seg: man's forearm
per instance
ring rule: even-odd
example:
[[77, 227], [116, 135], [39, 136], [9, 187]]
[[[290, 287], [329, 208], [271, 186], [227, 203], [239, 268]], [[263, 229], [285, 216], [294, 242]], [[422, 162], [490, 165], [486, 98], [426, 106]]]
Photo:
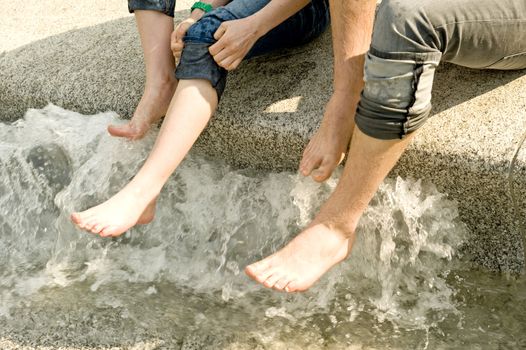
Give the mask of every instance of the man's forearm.
[[365, 54], [369, 49], [373, 27], [376, 4], [377, 0], [330, 0], [330, 5], [332, 28], [334, 59], [334, 91], [345, 94], [351, 97], [359, 98], [358, 97], [363, 87], [363, 67]]
[[[311, 0], [272, 0], [261, 10], [251, 16], [254, 22], [254, 28], [258, 33], [259, 36], [263, 36], [269, 31], [276, 27], [290, 17], [299, 11], [308, 4]], [[200, 0], [210, 4], [215, 8], [226, 5], [233, 0]], [[199, 19], [204, 13], [202, 10], [196, 9], [192, 14], [192, 18]]]
[[263, 8], [252, 16], [255, 24], [259, 30], [259, 35], [262, 36], [295, 14], [308, 4], [311, 0], [272, 0]]
[[231, 2], [233, 0], [205, 0], [204, 2], [210, 3], [214, 8], [217, 8], [225, 5]]

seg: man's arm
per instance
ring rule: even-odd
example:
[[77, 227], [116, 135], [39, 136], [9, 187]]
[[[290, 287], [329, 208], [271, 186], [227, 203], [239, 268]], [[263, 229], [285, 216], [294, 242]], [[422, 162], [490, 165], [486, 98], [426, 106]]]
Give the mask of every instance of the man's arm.
[[371, 39], [376, 4], [376, 0], [330, 0], [334, 60], [333, 93], [325, 108], [324, 115], [320, 126], [305, 149], [299, 168], [300, 172], [305, 176], [311, 176], [315, 181], [322, 182], [329, 178], [336, 167], [343, 159], [348, 150], [350, 140], [355, 126], [354, 121], [355, 114], [363, 86], [363, 69], [365, 53], [368, 51]]
[[[188, 18], [180, 22], [176, 27], [173, 32], [171, 36], [171, 49], [177, 62], [179, 60], [183, 49], [184, 45], [183, 39], [186, 34], [187, 30], [202, 17], [206, 13], [202, 10], [197, 8], [193, 10]], [[217, 8], [228, 4], [232, 0], [202, 0], [200, 1], [212, 5], [213, 8]]]
[[[304, 291], [311, 287], [322, 275], [349, 255], [354, 241], [356, 228], [359, 220], [378, 187], [395, 164], [413, 137], [414, 133], [401, 140], [383, 140], [374, 138], [365, 134], [358, 128], [354, 128], [347, 162], [338, 184], [311, 224], [283, 248], [272, 255], [254, 264], [247, 266], [245, 270], [248, 275], [266, 287], [289, 292]], [[335, 64], [334, 92], [325, 114], [334, 112], [336, 116], [354, 116], [354, 110], [348, 112], [347, 103], [341, 96], [351, 96], [358, 100], [362, 85], [363, 56], [368, 48], [376, 0], [331, 0], [332, 11]]]
[[330, 7], [332, 26], [332, 31], [334, 58], [334, 91], [335, 93], [353, 97], [356, 101], [363, 87], [363, 67], [365, 54], [369, 49], [373, 27], [375, 11], [377, 0], [330, 0]]
[[272, 0], [262, 9], [253, 15], [251, 16], [254, 23], [258, 28], [260, 36], [262, 36], [298, 12], [310, 2], [310, 0]]
[[228, 70], [233, 70], [238, 66], [259, 38], [263, 37], [267, 33], [274, 28], [299, 11], [309, 3], [309, 0], [272, 0], [267, 5], [257, 12], [250, 16], [240, 19], [231, 21], [223, 22], [214, 34], [214, 38], [218, 41], [208, 49], [218, 65]]

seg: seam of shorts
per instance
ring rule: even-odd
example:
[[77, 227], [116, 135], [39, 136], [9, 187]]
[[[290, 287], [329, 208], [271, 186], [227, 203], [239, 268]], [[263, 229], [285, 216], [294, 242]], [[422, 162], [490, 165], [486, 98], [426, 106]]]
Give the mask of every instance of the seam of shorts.
[[402, 130], [400, 134], [401, 139], [405, 138], [408, 132], [408, 125], [411, 120], [411, 108], [415, 105], [416, 101], [416, 94], [420, 80], [422, 74], [424, 69], [424, 63], [417, 63], [413, 71], [413, 77], [411, 85], [412, 91], [411, 101], [406, 110], [404, 123], [403, 121], [402, 126]]
[[475, 23], [491, 22], [495, 22], [496, 25], [502, 24], [505, 22], [514, 22], [521, 23], [526, 22], [526, 19], [518, 18], [510, 19], [500, 18], [496, 18], [494, 19], [474, 20], [470, 20], [451, 22], [441, 24], [438, 26], [434, 27], [434, 29], [438, 29], [443, 28], [447, 26], [460, 24]]
[[440, 61], [442, 56], [442, 52], [438, 51], [430, 52], [387, 52], [381, 51], [370, 45], [369, 53], [376, 57], [385, 59], [402, 60], [410, 60], [414, 61], [419, 64], [431, 61], [435, 62]]

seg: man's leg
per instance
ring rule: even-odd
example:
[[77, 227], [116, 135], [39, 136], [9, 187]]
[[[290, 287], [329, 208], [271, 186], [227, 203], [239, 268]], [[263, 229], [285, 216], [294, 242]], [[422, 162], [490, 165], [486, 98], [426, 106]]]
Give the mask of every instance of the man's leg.
[[316, 132], [311, 138], [303, 153], [299, 168], [300, 172], [305, 176], [311, 176], [316, 181], [321, 182], [327, 180], [335, 169], [342, 161], [348, 150], [350, 139], [354, 129], [354, 112], [359, 101], [359, 96], [363, 86], [363, 64], [365, 54], [369, 48], [375, 7], [376, 3], [368, 0], [352, 1], [342, 4], [337, 0], [333, 0], [330, 7], [332, 26], [332, 38], [334, 53], [334, 83], [332, 96], [326, 106], [321, 124]]
[[146, 70], [146, 82], [143, 95], [130, 122], [120, 126], [109, 125], [108, 130], [111, 135], [133, 139], [142, 138], [152, 124], [158, 122], [166, 113], [168, 106], [175, 91], [177, 84], [174, 73], [175, 65], [174, 58], [170, 48], [170, 37], [173, 30], [173, 12], [174, 0], [158, 1], [154, 2], [143, 0], [129, 0], [129, 10], [134, 12], [143, 50]]
[[253, 278], [267, 287], [290, 292], [304, 291], [310, 287], [325, 273], [336, 264], [345, 259], [351, 250], [354, 239], [354, 233], [360, 217], [379, 186], [401, 155], [410, 141], [410, 137], [403, 140], [386, 141], [376, 139], [366, 135], [356, 128], [353, 135], [348, 158], [341, 178], [336, 188], [311, 224], [280, 251], [255, 264], [248, 266], [246, 272]]
[[[398, 1], [384, 0], [379, 10], [370, 52], [366, 60], [364, 91], [357, 111], [355, 128], [349, 153], [349, 158], [339, 183], [334, 192], [323, 206], [311, 225], [280, 251], [261, 261], [247, 267], [246, 272], [253, 278], [267, 287], [291, 292], [306, 290], [333, 266], [345, 258], [350, 251], [356, 226], [360, 217], [380, 184], [404, 151], [416, 131], [429, 116], [432, 84], [435, 69], [442, 56], [449, 61], [478, 68], [502, 66], [502, 57], [514, 57], [513, 66], [508, 62], [506, 68], [526, 68], [526, 3], [522, 0], [504, 0], [497, 4], [492, 0]], [[515, 32], [520, 38], [513, 39], [510, 34]]]
[[[414, 20], [408, 22], [408, 28], [402, 28], [399, 36], [393, 35], [390, 47], [395, 52], [403, 54], [417, 50], [427, 54], [432, 49], [443, 52], [442, 60], [473, 68], [512, 69], [522, 68], [525, 63], [524, 46], [520, 44], [526, 42], [523, 16], [525, 3], [516, 0], [499, 2], [489, 1], [457, 1], [453, 0], [425, 2], [402, 1], [399, 6], [391, 0], [385, 0], [382, 5], [382, 14], [378, 16], [378, 28], [374, 30], [379, 36], [390, 31], [389, 27], [410, 15]], [[346, 149], [345, 137], [338, 138], [338, 133], [342, 130], [352, 130], [355, 124], [351, 121], [342, 122], [337, 116], [342, 114], [329, 103], [320, 128], [313, 136], [305, 150], [300, 166], [300, 171], [306, 176], [311, 175], [317, 182], [326, 180], [341, 160]], [[433, 28], [421, 38], [419, 32], [422, 28]], [[412, 32], [415, 36], [406, 36], [406, 32]], [[448, 8], [452, 11], [442, 11]], [[432, 71], [425, 74], [432, 75]], [[413, 124], [418, 121], [408, 123]], [[342, 140], [337, 142], [332, 140]]]

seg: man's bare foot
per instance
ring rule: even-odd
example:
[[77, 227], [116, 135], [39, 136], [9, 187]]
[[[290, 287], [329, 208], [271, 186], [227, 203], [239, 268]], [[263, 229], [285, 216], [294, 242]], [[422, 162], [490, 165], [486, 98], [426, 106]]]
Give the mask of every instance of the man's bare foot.
[[325, 273], [348, 256], [351, 250], [354, 239], [354, 234], [350, 234], [332, 225], [320, 223], [312, 225], [297, 236], [282, 249], [270, 256], [245, 268], [245, 272], [252, 278], [266, 287], [275, 289], [280, 291], [293, 292], [305, 291], [309, 288]]
[[343, 160], [348, 149], [354, 126], [354, 120], [353, 120], [355, 104], [349, 101], [339, 102], [342, 100], [333, 96], [327, 105], [325, 114], [318, 130], [313, 136], [304, 151], [299, 170], [305, 176], [311, 176], [316, 182], [322, 182], [326, 180], [330, 177], [334, 170]]
[[122, 125], [108, 125], [108, 131], [112, 136], [123, 137], [134, 140], [142, 138], [153, 124], [159, 121], [166, 113], [174, 93], [177, 86], [177, 81], [172, 77], [168, 77], [164, 82], [147, 86], [131, 120], [127, 123]]
[[80, 213], [75, 213], [71, 214], [71, 219], [79, 228], [99, 235], [103, 237], [118, 236], [137, 224], [146, 224], [152, 221], [155, 215], [156, 201], [156, 197], [149, 199], [142, 193], [129, 185], [114, 196], [105, 202]]

